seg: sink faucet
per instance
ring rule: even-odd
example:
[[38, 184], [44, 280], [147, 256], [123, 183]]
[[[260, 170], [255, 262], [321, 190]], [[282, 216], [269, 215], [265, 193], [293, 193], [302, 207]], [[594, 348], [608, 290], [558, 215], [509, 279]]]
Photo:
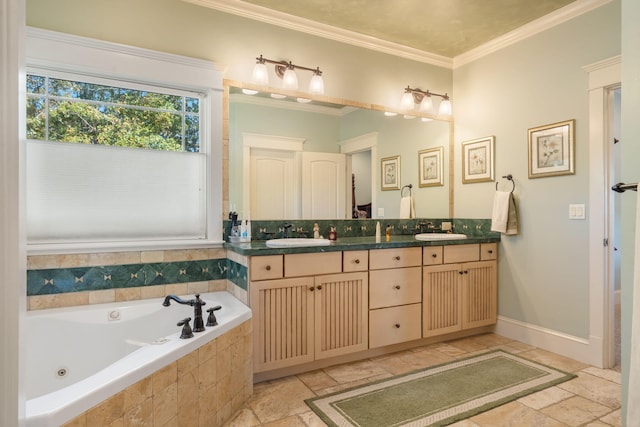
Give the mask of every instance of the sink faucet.
[[204, 323], [202, 315], [202, 306], [206, 304], [206, 302], [200, 299], [200, 294], [195, 294], [195, 298], [190, 300], [183, 300], [175, 295], [171, 294], [166, 296], [162, 305], [166, 307], [170, 306], [170, 301], [172, 300], [180, 304], [187, 305], [194, 307], [194, 321], [193, 332], [200, 332], [205, 330]]
[[286, 223], [283, 226], [283, 231], [284, 229], [283, 236], [285, 238], [289, 238], [289, 231], [293, 226], [292, 224]]

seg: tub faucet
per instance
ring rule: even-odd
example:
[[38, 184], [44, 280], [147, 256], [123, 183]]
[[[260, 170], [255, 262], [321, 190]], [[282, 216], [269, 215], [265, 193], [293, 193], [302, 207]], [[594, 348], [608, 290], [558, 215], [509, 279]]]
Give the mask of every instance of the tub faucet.
[[170, 306], [170, 301], [173, 300], [180, 304], [189, 305], [194, 307], [194, 321], [193, 332], [201, 332], [205, 330], [204, 323], [202, 315], [202, 306], [206, 304], [206, 302], [200, 299], [200, 294], [195, 294], [195, 298], [190, 300], [183, 300], [175, 295], [171, 294], [166, 296], [162, 305], [166, 307]]

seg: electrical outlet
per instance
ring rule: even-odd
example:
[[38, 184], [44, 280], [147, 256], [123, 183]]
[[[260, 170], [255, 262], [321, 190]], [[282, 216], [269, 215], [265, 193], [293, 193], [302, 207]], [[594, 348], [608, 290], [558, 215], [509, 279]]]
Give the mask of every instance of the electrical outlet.
[[376, 216], [380, 217], [384, 217], [384, 208], [378, 208], [377, 210], [378, 215]]

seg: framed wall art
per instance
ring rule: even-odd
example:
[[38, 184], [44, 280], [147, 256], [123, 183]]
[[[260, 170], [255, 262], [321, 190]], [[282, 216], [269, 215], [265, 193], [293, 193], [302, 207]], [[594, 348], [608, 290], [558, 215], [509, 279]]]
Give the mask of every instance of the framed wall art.
[[419, 164], [418, 168], [419, 174], [419, 187], [441, 186], [444, 185], [443, 178], [443, 159], [444, 149], [442, 146], [434, 148], [422, 150], [418, 152], [418, 158]]
[[494, 181], [494, 150], [495, 136], [490, 136], [464, 142], [462, 144], [462, 179], [463, 183], [472, 183], [490, 181]]
[[381, 190], [400, 190], [400, 156], [392, 156], [394, 157], [381, 158]]
[[574, 174], [575, 173], [574, 164], [575, 151], [574, 130], [575, 121], [574, 119], [561, 122], [529, 129], [528, 134], [529, 178], [534, 178]]

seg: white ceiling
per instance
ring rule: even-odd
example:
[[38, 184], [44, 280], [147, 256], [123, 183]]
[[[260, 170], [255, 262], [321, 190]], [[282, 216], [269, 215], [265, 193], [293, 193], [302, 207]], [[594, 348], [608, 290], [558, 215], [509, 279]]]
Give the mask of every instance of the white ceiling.
[[199, 5], [311, 34], [436, 65], [452, 68], [598, 7], [612, 0], [183, 0]]

